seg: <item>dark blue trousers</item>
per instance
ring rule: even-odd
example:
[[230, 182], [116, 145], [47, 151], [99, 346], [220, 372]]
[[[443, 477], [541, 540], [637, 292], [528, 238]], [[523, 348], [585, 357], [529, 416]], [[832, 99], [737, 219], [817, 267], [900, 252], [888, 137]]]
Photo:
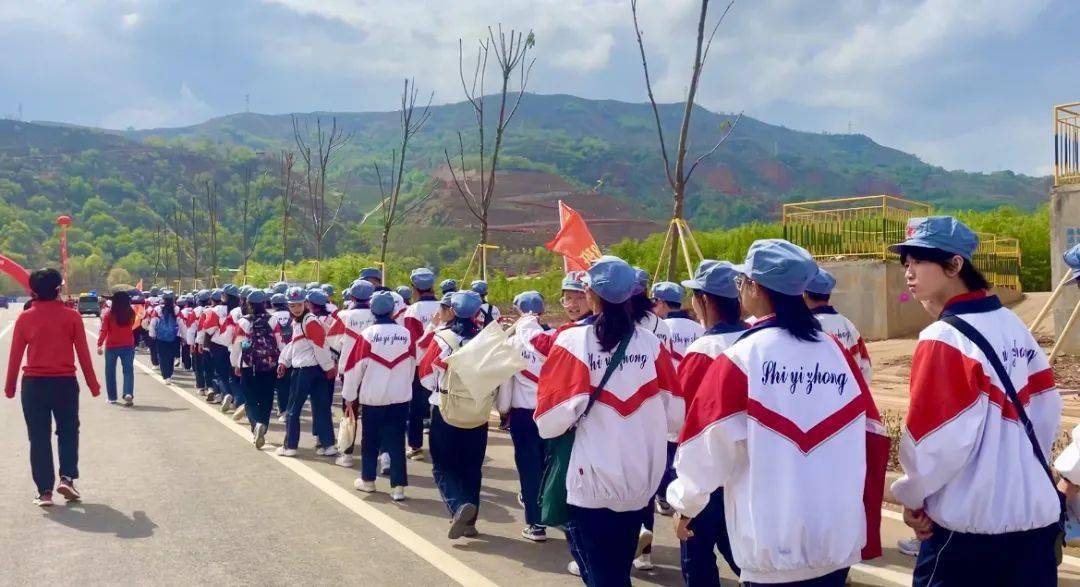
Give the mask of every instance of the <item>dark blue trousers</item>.
[[470, 503], [479, 508], [482, 477], [482, 467], [488, 439], [488, 429], [487, 425], [469, 429], [457, 428], [445, 422], [437, 408], [433, 407], [429, 441], [433, 468], [433, 477], [451, 514], [455, 513], [463, 504]]
[[540, 523], [539, 495], [545, 455], [545, 442], [539, 435], [537, 427], [533, 418], [534, 410], [523, 408], [511, 408], [509, 415], [509, 429], [514, 448], [514, 459], [519, 476], [522, 498], [524, 503], [526, 523], [531, 525]]
[[217, 344], [211, 344], [211, 352], [216, 388], [220, 396], [232, 395], [236, 406], [245, 404], [243, 388], [238, 377], [235, 376], [230, 360], [228, 347]]
[[245, 389], [247, 404], [246, 415], [253, 430], [256, 424], [262, 424], [268, 427], [270, 413], [273, 405], [276, 379], [276, 373], [272, 371], [256, 372], [250, 368], [246, 368], [241, 371], [241, 382]]
[[582, 581], [589, 587], [627, 587], [631, 586], [630, 575], [642, 519], [642, 510], [617, 512], [607, 509], [580, 508], [569, 504], [569, 519], [565, 528], [570, 537], [571, 554], [579, 566]]
[[682, 575], [688, 587], [712, 587], [721, 585], [720, 576], [714, 551], [718, 550], [737, 577], [741, 571], [734, 561], [726, 525], [723, 488], [719, 488], [711, 494], [708, 505], [688, 525], [695, 535], [680, 545]]
[[913, 574], [913, 587], [946, 587], [971, 585], [1043, 587], [1057, 585], [1057, 568], [1054, 545], [1058, 530], [1057, 524], [1033, 530], [992, 535], [974, 534], [950, 531], [935, 524], [932, 537], [922, 542]]
[[800, 581], [780, 583], [753, 583], [747, 582], [741, 584], [745, 587], [750, 587], [756, 585], [760, 585], [770, 587], [845, 587], [849, 569], [845, 568], [817, 578]]
[[320, 446], [327, 447], [333, 446], [335, 442], [331, 412], [331, 382], [326, 379], [325, 373], [318, 365], [292, 369], [290, 397], [287, 414], [285, 441], [284, 446], [288, 449], [297, 449], [301, 425], [300, 418], [303, 407], [310, 396], [313, 428]]
[[60, 476], [78, 479], [79, 409], [79, 387], [75, 377], [48, 377], [24, 376], [21, 385], [21, 403], [28, 434], [32, 477], [39, 494], [54, 490], [55, 478], [52, 444], [52, 424], [55, 419]]
[[363, 405], [361, 409], [361, 478], [366, 481], [374, 481], [377, 476], [379, 450], [388, 453], [390, 460], [390, 482], [392, 487], [404, 486], [408, 485], [405, 454], [405, 431], [410, 405], [409, 401], [385, 406]]
[[162, 377], [168, 379], [173, 377], [175, 361], [180, 349], [180, 344], [178, 340], [168, 342], [158, 341], [156, 344], [157, 353], [159, 360], [158, 366]]
[[277, 407], [279, 414], [285, 414], [287, 411], [291, 387], [291, 378], [293, 370], [291, 368], [286, 370], [284, 377], [280, 378], [275, 381], [275, 387], [277, 402]]
[[[678, 445], [672, 442], [668, 442], [667, 447], [665, 471], [660, 484], [654, 496], [650, 501], [648, 506], [643, 512], [643, 526], [650, 531], [654, 531], [655, 519], [655, 501], [657, 497], [666, 499], [666, 494], [667, 488], [671, 481], [675, 479], [675, 472], [673, 466], [674, 455]], [[651, 548], [645, 552], [651, 552]]]
[[410, 448], [417, 449], [422, 448], [424, 435], [423, 421], [430, 416], [431, 406], [429, 402], [430, 391], [425, 388], [416, 377], [412, 385], [412, 398], [409, 404], [409, 411], [407, 423], [407, 441]]
[[197, 371], [196, 380], [198, 386], [201, 379], [201, 389], [209, 391], [214, 389], [214, 374], [213, 361], [211, 353], [203, 351], [196, 354], [197, 360], [196, 369]]

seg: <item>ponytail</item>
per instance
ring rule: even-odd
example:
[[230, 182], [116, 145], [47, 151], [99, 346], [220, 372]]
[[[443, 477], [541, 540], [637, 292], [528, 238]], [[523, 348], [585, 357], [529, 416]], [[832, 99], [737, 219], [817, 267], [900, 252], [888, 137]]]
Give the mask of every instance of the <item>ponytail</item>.
[[622, 340], [634, 331], [637, 322], [634, 318], [634, 298], [626, 302], [617, 304], [601, 299], [602, 307], [593, 324], [602, 349], [606, 352], [612, 352]]
[[777, 326], [788, 331], [795, 339], [811, 342], [820, 340], [819, 334], [822, 330], [821, 324], [807, 306], [801, 295], [787, 295], [762, 287], [771, 302], [775, 316], [775, 322]]
[[455, 317], [448, 323], [448, 328], [453, 332], [459, 336], [465, 341], [471, 340], [479, 333], [479, 329], [475, 321], [470, 318]]

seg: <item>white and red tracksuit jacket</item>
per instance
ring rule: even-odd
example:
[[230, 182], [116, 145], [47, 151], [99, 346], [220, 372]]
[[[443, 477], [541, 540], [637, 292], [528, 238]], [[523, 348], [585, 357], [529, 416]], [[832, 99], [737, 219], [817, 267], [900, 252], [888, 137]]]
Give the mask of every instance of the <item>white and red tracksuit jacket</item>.
[[[441, 337], [442, 335], [434, 335], [422, 355], [417, 368], [417, 372], [421, 385], [432, 392], [429, 398], [429, 403], [438, 408], [441, 395], [439, 391], [446, 388], [447, 365], [444, 361], [453, 351]], [[450, 331], [450, 335], [454, 336], [459, 346], [463, 343], [463, 338]], [[443, 327], [437, 330], [441, 331], [450, 329]]]
[[671, 333], [670, 329], [663, 319], [651, 311], [646, 313], [638, 323], [638, 326], [644, 328], [659, 338], [661, 342], [671, 350]]
[[360, 308], [359, 307], [340, 312], [330, 332], [337, 335], [331, 343], [331, 348], [339, 353], [338, 360], [339, 372], [343, 372], [348, 357], [359, 340], [362, 332], [367, 328], [375, 323], [375, 317], [367, 307]]
[[293, 335], [291, 341], [284, 346], [279, 356], [279, 363], [289, 368], [299, 368], [317, 366], [328, 372], [335, 368], [334, 358], [326, 343], [326, 329], [322, 321], [312, 313], [305, 313], [300, 321], [293, 320]]
[[595, 319], [595, 315], [589, 314], [579, 320], [562, 324], [554, 329], [545, 331], [537, 330], [535, 335], [530, 339], [530, 343], [545, 359], [551, 351], [555, 341], [559, 334], [570, 328], [577, 326], [592, 324]]
[[864, 378], [869, 384], [872, 380], [872, 370], [871, 360], [864, 340], [855, 325], [845, 316], [836, 311], [832, 306], [826, 305], [811, 310], [821, 324], [824, 331], [836, 337], [852, 355], [860, 369]]
[[342, 397], [347, 402], [358, 400], [361, 405], [383, 406], [408, 402], [412, 399], [412, 384], [416, 368], [416, 352], [411, 331], [391, 320], [376, 323], [364, 329], [345, 359]]
[[204, 306], [202, 310], [199, 323], [197, 337], [197, 343], [206, 348], [211, 341], [213, 335], [216, 334], [220, 325], [220, 317], [216, 309], [218, 306]]
[[[709, 330], [689, 345], [683, 358], [676, 368], [683, 396], [676, 401], [684, 401], [684, 411], [688, 408], [703, 380], [705, 374], [718, 357], [740, 337], [747, 328], [743, 325], [718, 324]], [[677, 442], [682, 425], [674, 436], [669, 436], [669, 442]]]
[[568, 504], [585, 508], [605, 508], [620, 512], [643, 509], [656, 492], [666, 467], [666, 439], [669, 432], [676, 430], [683, 417], [681, 405], [675, 401], [680, 390], [669, 352], [656, 336], [641, 327], [636, 328], [622, 361], [598, 396], [590, 412], [582, 419], [590, 394], [603, 377], [612, 355], [602, 350], [593, 325], [566, 329], [558, 337], [541, 371], [534, 418], [541, 438], [555, 438], [577, 425], [566, 481]]
[[[910, 509], [924, 509], [931, 519], [948, 530], [980, 534], [996, 534], [1042, 528], [1058, 521], [1060, 505], [995, 371], [978, 347], [953, 327], [939, 320], [922, 331], [913, 356], [910, 383], [910, 404], [901, 438], [900, 459], [905, 475], [892, 484], [893, 496]], [[943, 312], [955, 314], [981, 332], [999, 354], [1031, 422], [1047, 461], [1061, 420], [1062, 405], [1047, 358], [1022, 321], [994, 297], [981, 290], [952, 299]]]
[[851, 358], [836, 339], [824, 335], [816, 342], [800, 341], [776, 326], [768, 316], [719, 355], [705, 374], [687, 411], [674, 463], [677, 476], [667, 491], [668, 502], [681, 514], [693, 518], [703, 510], [714, 490], [724, 487], [727, 525], [735, 561], [742, 569], [740, 580], [757, 583], [794, 582], [819, 577], [880, 554], [880, 511], [889, 443], [868, 387]]
[[667, 340], [676, 370], [690, 345], [705, 333], [705, 328], [698, 322], [690, 318], [688, 313], [680, 310], [670, 312], [663, 322], [668, 328]]
[[431, 296], [425, 296], [412, 304], [406, 307], [401, 317], [402, 323], [410, 332], [416, 342], [417, 360], [421, 359], [420, 355], [427, 349], [434, 331], [428, 328], [434, 318], [438, 313], [441, 306], [440, 301]]
[[546, 358], [536, 350], [530, 341], [539, 333], [547, 331], [539, 322], [538, 316], [527, 315], [520, 318], [509, 341], [519, 351], [527, 366], [500, 387], [496, 400], [496, 407], [499, 412], [505, 414], [512, 408], [535, 410], [537, 403], [536, 397], [540, 373]]
[[[236, 323], [230, 347], [230, 362], [233, 368], [238, 368], [249, 367], [252, 365], [242, 364], [242, 343], [250, 338], [252, 329], [252, 322], [249, 317], [242, 315]], [[284, 348], [284, 345], [279, 337], [275, 336], [279, 352]], [[271, 329], [275, 328], [274, 327], [272, 314], [269, 318]]]
[[285, 330], [291, 323], [293, 319], [288, 310], [276, 310], [271, 313], [271, 320], [270, 322], [274, 335], [278, 342], [280, 349], [288, 342], [285, 338]]
[[181, 309], [180, 316], [180, 331], [182, 339], [185, 344], [190, 346], [195, 344], [195, 340], [197, 332], [198, 317], [197, 308], [188, 308]]
[[208, 327], [206, 330], [207, 337], [210, 342], [227, 347], [231, 341], [231, 328], [232, 322], [229, 309], [226, 304], [220, 304], [210, 309], [211, 316], [208, 322]]

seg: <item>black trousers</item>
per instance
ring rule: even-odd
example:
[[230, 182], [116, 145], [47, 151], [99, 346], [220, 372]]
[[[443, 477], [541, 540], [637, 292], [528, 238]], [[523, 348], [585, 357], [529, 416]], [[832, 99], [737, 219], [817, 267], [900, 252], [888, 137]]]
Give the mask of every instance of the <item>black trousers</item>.
[[257, 372], [249, 367], [241, 370], [241, 382], [244, 387], [247, 406], [247, 417], [252, 428], [258, 423], [268, 427], [275, 393], [276, 372], [272, 371]]
[[931, 538], [922, 542], [913, 574], [913, 585], [917, 587], [946, 587], [966, 585], [1001, 586], [1023, 585], [1033, 587], [1053, 586], [1057, 584], [1057, 570], [1054, 542], [1058, 534], [1058, 524], [1038, 529], [991, 535], [963, 533], [948, 530], [935, 524]]
[[407, 443], [410, 449], [419, 449], [423, 447], [424, 432], [423, 425], [424, 420], [430, 417], [431, 409], [429, 398], [431, 392], [422, 385], [418, 377], [414, 377], [412, 388], [412, 398], [409, 405], [409, 411], [407, 423]]
[[182, 342], [180, 354], [182, 367], [187, 370], [191, 370], [193, 366], [192, 361], [192, 348], [187, 344]]
[[151, 361], [153, 366], [159, 366], [158, 347], [158, 343], [156, 339], [146, 335], [146, 343], [148, 348]]
[[62, 377], [23, 377], [21, 402], [28, 433], [32, 477], [39, 494], [53, 490], [56, 480], [53, 467], [52, 434], [52, 424], [55, 419], [60, 476], [78, 479], [78, 449], [79, 433], [78, 400], [79, 387], [75, 376]]

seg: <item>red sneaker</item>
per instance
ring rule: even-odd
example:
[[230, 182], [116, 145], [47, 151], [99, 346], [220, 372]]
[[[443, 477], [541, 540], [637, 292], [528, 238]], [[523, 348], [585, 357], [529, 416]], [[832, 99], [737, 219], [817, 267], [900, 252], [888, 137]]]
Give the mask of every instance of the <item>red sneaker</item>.
[[67, 501], [77, 501], [81, 499], [81, 495], [74, 486], [74, 482], [72, 479], [65, 477], [61, 477], [57, 492], [64, 496]]
[[43, 493], [39, 496], [33, 500], [33, 504], [42, 507], [49, 507], [53, 505], [52, 494], [51, 490]]

